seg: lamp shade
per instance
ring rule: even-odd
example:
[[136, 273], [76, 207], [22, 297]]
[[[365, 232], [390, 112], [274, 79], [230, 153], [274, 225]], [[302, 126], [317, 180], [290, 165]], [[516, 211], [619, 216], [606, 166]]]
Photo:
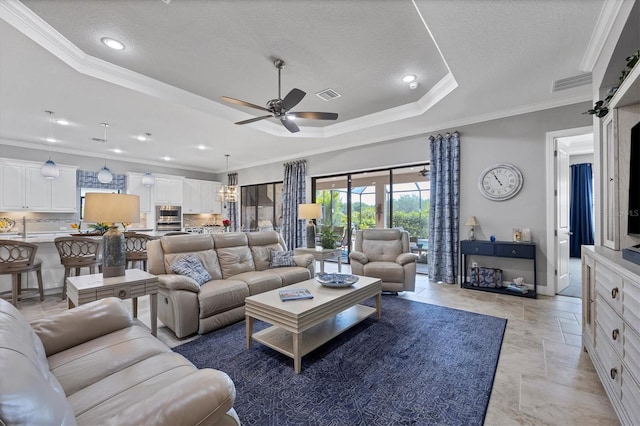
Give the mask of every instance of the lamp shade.
[[313, 203], [309, 204], [298, 204], [298, 211], [299, 219], [317, 219], [322, 217], [322, 205]]
[[139, 197], [136, 195], [108, 193], [85, 193], [84, 221], [89, 222], [114, 222], [135, 223], [140, 221]]
[[479, 226], [479, 222], [477, 220], [475, 216], [469, 216], [465, 224], [465, 226]]
[[41, 175], [47, 179], [55, 179], [59, 177], [59, 170], [56, 164], [53, 160], [49, 159], [42, 165], [40, 171]]
[[105, 184], [109, 183], [113, 180], [113, 176], [111, 171], [105, 166], [98, 172], [98, 173], [97, 177], [99, 182]]
[[155, 183], [155, 179], [153, 175], [149, 172], [146, 172], [143, 176], [141, 181], [144, 187], [150, 187], [154, 185]]

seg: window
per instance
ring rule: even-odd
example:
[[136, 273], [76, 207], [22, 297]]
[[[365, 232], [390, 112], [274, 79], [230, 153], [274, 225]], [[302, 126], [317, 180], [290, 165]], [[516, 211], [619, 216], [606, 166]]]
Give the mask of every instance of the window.
[[282, 192], [283, 182], [276, 182], [263, 184], [243, 186], [241, 188], [241, 226], [243, 231], [274, 230], [279, 230], [281, 225], [282, 215], [281, 190]]

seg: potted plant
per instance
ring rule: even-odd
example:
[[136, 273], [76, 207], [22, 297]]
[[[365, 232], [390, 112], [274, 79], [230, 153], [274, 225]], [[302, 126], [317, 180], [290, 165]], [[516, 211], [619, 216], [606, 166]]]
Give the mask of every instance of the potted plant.
[[332, 227], [327, 226], [323, 227], [319, 235], [319, 240], [320, 244], [323, 249], [335, 249], [337, 246], [337, 241], [339, 237], [334, 231]]

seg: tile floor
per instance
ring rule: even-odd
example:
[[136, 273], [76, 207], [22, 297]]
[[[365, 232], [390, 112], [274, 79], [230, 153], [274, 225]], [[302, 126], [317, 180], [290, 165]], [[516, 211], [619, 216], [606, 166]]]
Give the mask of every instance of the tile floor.
[[[416, 292], [405, 292], [397, 296], [416, 301], [506, 318], [508, 322], [485, 424], [490, 425], [615, 425], [619, 422], [588, 356], [581, 348], [581, 299], [559, 296], [530, 299], [463, 289], [456, 285], [430, 283], [426, 275], [417, 275]], [[44, 317], [66, 309], [66, 302], [60, 302], [60, 295], [49, 295], [42, 304], [36, 298], [22, 301], [20, 309], [29, 320]], [[197, 338], [179, 340], [159, 322], [158, 338], [171, 347]], [[149, 327], [149, 309], [148, 296], [139, 299], [139, 319]], [[337, 265], [326, 262], [325, 266], [326, 272], [337, 272]], [[343, 273], [351, 271], [349, 265], [343, 265]]]

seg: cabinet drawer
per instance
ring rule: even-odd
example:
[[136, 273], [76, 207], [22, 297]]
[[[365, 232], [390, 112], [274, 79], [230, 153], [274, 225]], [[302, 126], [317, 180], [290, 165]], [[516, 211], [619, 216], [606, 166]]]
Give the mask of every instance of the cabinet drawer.
[[529, 245], [505, 244], [496, 244], [496, 255], [501, 257], [524, 258], [530, 259], [534, 257], [535, 251], [535, 246]]
[[597, 292], [612, 306], [617, 313], [622, 314], [622, 300], [623, 282], [621, 277], [605, 266], [601, 263], [598, 263], [595, 271]]
[[628, 371], [624, 369], [622, 376], [621, 392], [622, 394], [621, 398], [622, 404], [630, 420], [630, 424], [635, 425], [640, 424], [640, 387], [636, 381], [631, 378]]
[[598, 325], [596, 332], [596, 352], [603, 369], [599, 374], [602, 382], [605, 387], [610, 389], [617, 400], [621, 395], [621, 381], [622, 365], [621, 361], [608, 341], [606, 336], [607, 332]]
[[603, 331], [603, 339], [607, 339], [617, 352], [619, 356], [622, 356], [623, 350], [623, 330], [624, 324], [620, 316], [605, 302], [599, 293], [596, 297], [596, 316], [599, 326], [601, 326]]
[[633, 330], [625, 324], [625, 327], [623, 335], [623, 348], [624, 350], [623, 359], [630, 373], [636, 380], [640, 380], [640, 336]]
[[128, 286], [117, 286], [105, 288], [100, 288], [97, 292], [98, 298], [114, 297], [118, 297], [124, 299], [135, 297], [139, 297], [145, 295], [145, 283]]
[[623, 315], [628, 323], [634, 325], [635, 331], [640, 332], [640, 284], [634, 281], [624, 278], [623, 284], [624, 292], [622, 301], [623, 305]]
[[461, 243], [461, 253], [471, 255], [485, 255], [492, 256], [494, 253], [494, 246], [492, 243], [472, 242], [465, 241]]

